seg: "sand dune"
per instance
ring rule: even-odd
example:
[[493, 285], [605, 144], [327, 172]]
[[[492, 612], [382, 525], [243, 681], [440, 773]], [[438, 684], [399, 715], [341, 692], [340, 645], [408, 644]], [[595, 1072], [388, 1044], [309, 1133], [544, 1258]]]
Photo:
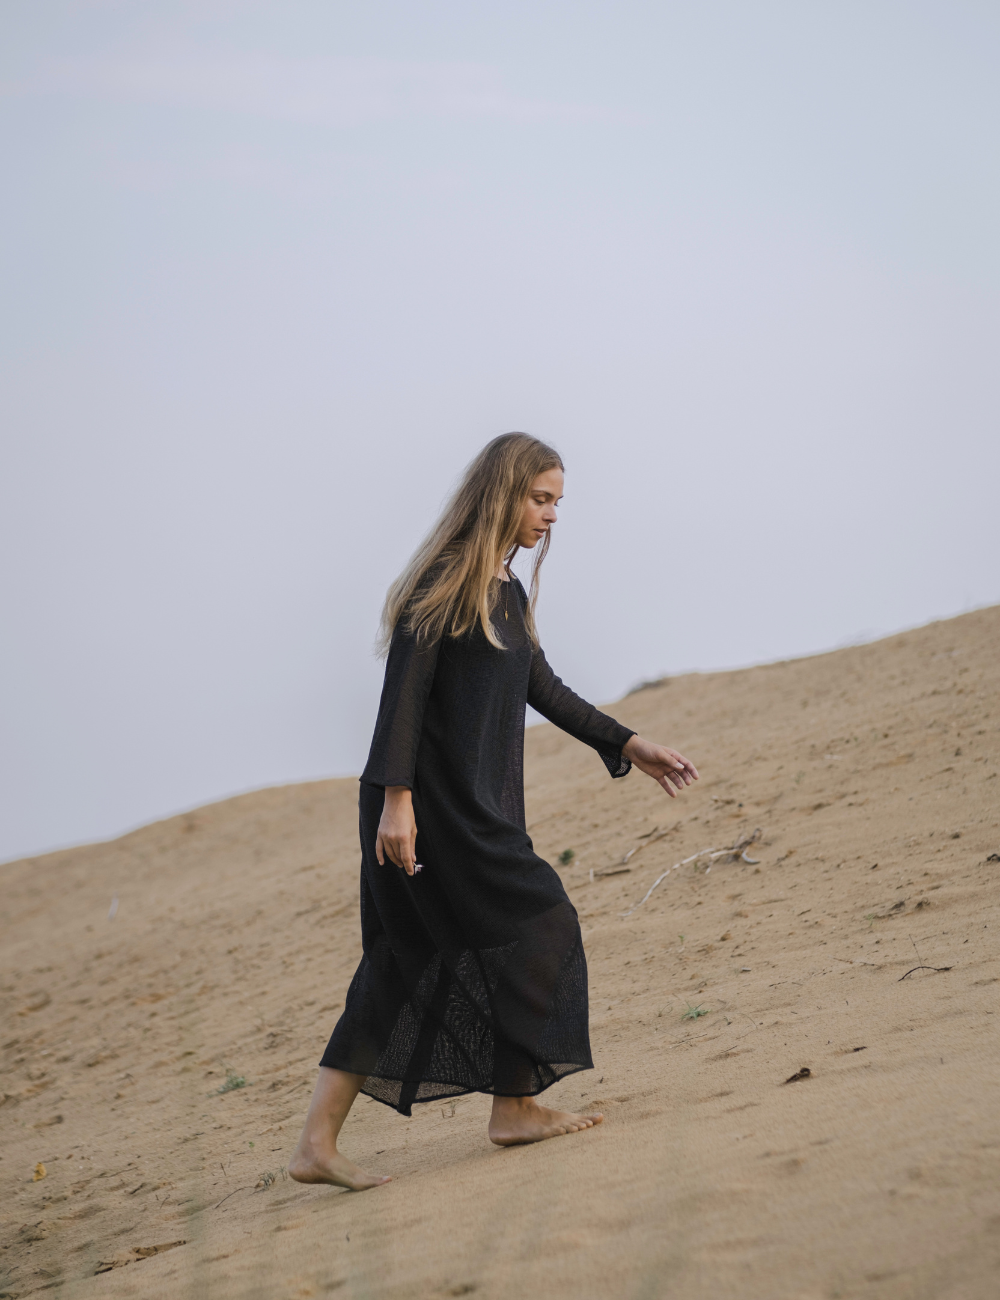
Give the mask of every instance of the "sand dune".
[[[594, 754], [547, 726], [529, 731], [526, 760], [529, 828], [543, 856], [575, 850], [563, 877], [582, 918], [590, 963], [595, 1072], [570, 1077], [549, 1094], [562, 1104], [604, 1107], [602, 1128], [526, 1149], [494, 1150], [485, 1139], [486, 1097], [421, 1107], [410, 1120], [363, 1099], [345, 1128], [345, 1149], [364, 1166], [396, 1176], [389, 1186], [359, 1195], [295, 1185], [283, 1176], [323, 1049], [358, 957], [356, 783], [346, 779], [263, 791], [165, 821], [116, 840], [3, 867], [2, 1237], [0, 1295], [191, 1297], [609, 1297], [768, 1300], [994, 1300], [1000, 1280], [1000, 607], [861, 647], [745, 671], [680, 677], [632, 695], [611, 710], [645, 735], [674, 743], [698, 762], [703, 781], [674, 802], [639, 773], [612, 783]], [[703, 858], [668, 873], [645, 904], [623, 917], [666, 869], [704, 848], [721, 849], [760, 826], [751, 862]]]

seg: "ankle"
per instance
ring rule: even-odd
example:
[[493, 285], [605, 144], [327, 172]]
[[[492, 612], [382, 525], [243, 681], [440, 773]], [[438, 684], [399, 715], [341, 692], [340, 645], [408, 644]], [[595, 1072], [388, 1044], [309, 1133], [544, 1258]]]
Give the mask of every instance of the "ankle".
[[329, 1133], [324, 1133], [317, 1130], [303, 1132], [300, 1138], [298, 1146], [299, 1151], [309, 1155], [326, 1155], [337, 1153], [337, 1136]]
[[492, 1110], [493, 1116], [504, 1115], [510, 1116], [530, 1109], [534, 1104], [534, 1098], [530, 1097], [508, 1096], [494, 1096]]

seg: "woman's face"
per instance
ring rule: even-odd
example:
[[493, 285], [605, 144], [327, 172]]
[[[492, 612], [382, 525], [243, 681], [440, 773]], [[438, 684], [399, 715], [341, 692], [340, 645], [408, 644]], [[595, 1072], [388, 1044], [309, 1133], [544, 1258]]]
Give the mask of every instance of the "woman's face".
[[562, 470], [553, 468], [537, 476], [532, 485], [524, 505], [517, 536], [517, 545], [531, 550], [557, 520], [556, 506], [564, 493], [564, 476]]

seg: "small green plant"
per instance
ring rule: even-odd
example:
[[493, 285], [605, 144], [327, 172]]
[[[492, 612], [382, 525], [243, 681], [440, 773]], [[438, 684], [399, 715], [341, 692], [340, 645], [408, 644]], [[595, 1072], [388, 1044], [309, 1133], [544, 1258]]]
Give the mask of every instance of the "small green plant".
[[700, 1005], [695, 1006], [688, 1004], [686, 1009], [681, 1016], [681, 1020], [695, 1020], [710, 1013]]
[[220, 1095], [234, 1090], [240, 1089], [247, 1086], [247, 1081], [244, 1076], [237, 1074], [233, 1069], [227, 1069], [227, 1076], [225, 1082], [216, 1090]]
[[575, 851], [571, 848], [567, 848], [558, 855], [558, 860], [560, 864], [567, 865], [575, 858]]
[[799, 771], [794, 778], [796, 784], [799, 784], [806, 774], [805, 771]]
[[875, 912], [867, 913], [864, 919], [869, 922], [869, 929], [871, 929], [876, 916]]

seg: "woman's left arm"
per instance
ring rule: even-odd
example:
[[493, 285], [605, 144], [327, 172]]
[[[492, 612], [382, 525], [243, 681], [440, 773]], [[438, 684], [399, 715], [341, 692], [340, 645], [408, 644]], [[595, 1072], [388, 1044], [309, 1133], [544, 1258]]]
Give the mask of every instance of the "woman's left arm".
[[533, 654], [529, 680], [528, 703], [550, 721], [571, 735], [596, 749], [613, 777], [625, 776], [634, 764], [654, 779], [673, 797], [677, 791], [699, 777], [694, 765], [672, 749], [652, 744], [578, 696], [555, 675], [539, 646]]

